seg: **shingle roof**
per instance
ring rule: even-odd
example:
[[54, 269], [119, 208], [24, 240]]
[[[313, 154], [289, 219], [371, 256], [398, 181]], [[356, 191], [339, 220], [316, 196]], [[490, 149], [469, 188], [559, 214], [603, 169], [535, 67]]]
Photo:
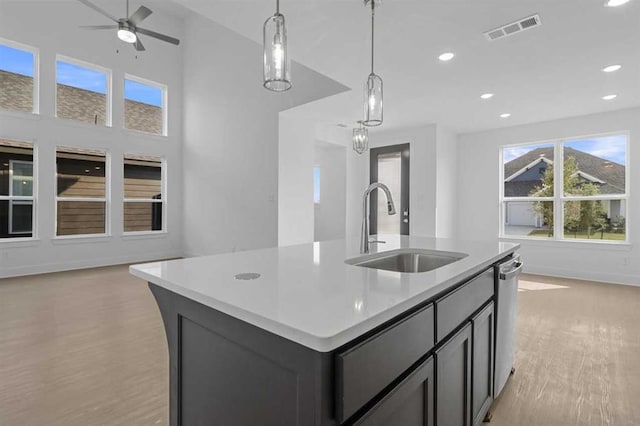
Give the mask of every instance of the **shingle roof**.
[[[568, 147], [564, 147], [564, 154], [565, 158], [571, 157], [575, 158], [578, 170], [597, 178], [606, 183], [599, 185], [600, 194], [619, 194], [624, 193], [625, 183], [625, 166], [603, 158], [581, 151]], [[536, 160], [542, 157], [553, 161], [553, 147], [542, 147], [533, 150], [523, 155], [512, 160], [504, 165], [504, 177], [507, 178]], [[540, 185], [540, 180], [533, 181], [505, 182], [505, 196], [527, 196], [536, 185]]]

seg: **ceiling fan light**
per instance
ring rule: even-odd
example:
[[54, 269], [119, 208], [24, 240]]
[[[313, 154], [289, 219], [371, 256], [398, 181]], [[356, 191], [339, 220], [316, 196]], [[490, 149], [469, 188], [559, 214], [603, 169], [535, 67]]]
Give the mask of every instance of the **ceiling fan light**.
[[118, 38], [123, 41], [127, 43], [132, 43], [130, 44], [136, 43], [137, 39], [137, 37], [135, 33], [129, 29], [125, 28], [120, 28], [117, 33]]

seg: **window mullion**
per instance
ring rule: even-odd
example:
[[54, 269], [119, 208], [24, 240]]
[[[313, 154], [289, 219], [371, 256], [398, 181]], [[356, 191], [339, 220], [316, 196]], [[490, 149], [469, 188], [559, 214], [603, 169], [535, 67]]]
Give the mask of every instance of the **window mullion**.
[[564, 238], [564, 232], [563, 228], [564, 218], [563, 200], [564, 196], [564, 177], [563, 173], [564, 155], [562, 147], [563, 141], [557, 141], [554, 146], [554, 196], [554, 228], [553, 232], [554, 236], [554, 240], [560, 240]]

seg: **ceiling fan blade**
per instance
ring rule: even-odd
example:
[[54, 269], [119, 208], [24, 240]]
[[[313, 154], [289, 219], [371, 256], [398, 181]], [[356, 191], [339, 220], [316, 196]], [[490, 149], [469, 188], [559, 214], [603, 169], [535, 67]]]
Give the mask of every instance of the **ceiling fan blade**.
[[148, 36], [153, 37], [166, 42], [171, 43], [175, 45], [179, 45], [180, 41], [178, 39], [146, 29], [137, 27], [136, 30], [137, 33], [140, 33]]
[[101, 8], [87, 0], [77, 0], [81, 3], [91, 8], [101, 14], [116, 22], [119, 22], [118, 19], [113, 16]]
[[135, 27], [136, 26], [145, 19], [152, 13], [152, 11], [144, 6], [140, 6], [129, 18], [128, 20], [131, 25], [132, 23]]
[[133, 45], [136, 51], [140, 52], [146, 50], [139, 37], [138, 37]]
[[119, 27], [116, 25], [93, 25], [91, 26], [81, 26], [78, 28], [93, 30], [101, 30], [112, 29], [116, 29]]

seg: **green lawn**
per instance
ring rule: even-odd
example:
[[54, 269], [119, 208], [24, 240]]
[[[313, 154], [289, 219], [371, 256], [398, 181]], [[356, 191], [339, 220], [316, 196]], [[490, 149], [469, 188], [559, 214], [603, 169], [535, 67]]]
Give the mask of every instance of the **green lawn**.
[[[569, 239], [576, 238], [574, 239], [610, 240], [625, 241], [625, 232], [615, 232], [617, 233], [609, 232], [605, 232], [602, 235], [600, 231], [593, 232], [589, 237], [585, 230], [576, 232], [565, 231], [564, 238]], [[544, 229], [530, 231], [529, 236], [545, 237], [549, 237], [549, 231]]]

